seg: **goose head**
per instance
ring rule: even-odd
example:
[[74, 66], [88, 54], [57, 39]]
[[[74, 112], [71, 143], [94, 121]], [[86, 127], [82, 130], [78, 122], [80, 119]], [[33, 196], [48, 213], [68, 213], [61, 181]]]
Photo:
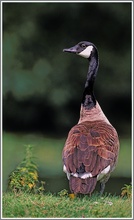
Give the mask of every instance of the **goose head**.
[[73, 53], [88, 59], [91, 55], [95, 53], [96, 50], [97, 52], [97, 49], [93, 43], [85, 41], [82, 41], [80, 42], [74, 46], [70, 48], [63, 49], [63, 52], [66, 52]]

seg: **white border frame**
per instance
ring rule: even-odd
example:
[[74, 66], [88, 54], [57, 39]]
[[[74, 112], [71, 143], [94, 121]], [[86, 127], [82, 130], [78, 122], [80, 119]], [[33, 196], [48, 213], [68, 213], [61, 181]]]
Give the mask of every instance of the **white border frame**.
[[[134, 120], [133, 113], [134, 109], [133, 104], [133, 91], [134, 93], [133, 84], [133, 47], [133, 10], [133, 1], [126, 1], [128, 0], [121, 1], [112, 0], [114, 1], [100, 1], [96, 0], [92, 1], [56, 1], [39, 1], [35, 0], [27, 1], [26, 0], [20, 1], [16, 0], [12, 1], [13, 0], [9, 1], [4, 0], [2, 1], [1, 2], [1, 180], [2, 178], [2, 157], [3, 153], [2, 148], [2, 134], [3, 136], [2, 129], [2, 117], [3, 113], [2, 108], [2, 79], [3, 81], [2, 72], [2, 66], [3, 62], [2, 57], [2, 48], [3, 44], [2, 29], [3, 24], [2, 21], [2, 10], [3, 8], [2, 3], [131, 3], [131, 23], [132, 21], [131, 27], [131, 31], [132, 33], [131, 38], [132, 36], [131, 45], [132, 45], [131, 60], [132, 64], [131, 65], [132, 70], [131, 74], [132, 78], [131, 86], [132, 106], [131, 111], [132, 109], [132, 122], [131, 129], [132, 147], [132, 157], [131, 155], [132, 163], [132, 190], [133, 188], [133, 151], [133, 142], [134, 144], [133, 135], [134, 130], [133, 127], [133, 118]], [[83, 218], [86, 219], [133, 219], [133, 207], [132, 209], [132, 218]], [[2, 195], [1, 197], [1, 219], [26, 219], [24, 218], [2, 218]], [[56, 219], [82, 219], [80, 218], [53, 218]], [[54, 219], [52, 218], [37, 218], [40, 219]], [[2, 180], [1, 182], [1, 196], [2, 194]], [[133, 195], [132, 197], [132, 206], [133, 204]], [[29, 218], [32, 219], [38, 219], [36, 218]]]

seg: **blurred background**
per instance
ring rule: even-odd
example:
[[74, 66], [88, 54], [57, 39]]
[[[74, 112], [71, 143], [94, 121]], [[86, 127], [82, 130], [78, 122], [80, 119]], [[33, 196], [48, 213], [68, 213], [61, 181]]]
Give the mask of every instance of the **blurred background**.
[[10, 172], [14, 170], [24, 157], [25, 145], [30, 144], [34, 146], [34, 154], [37, 158], [40, 179], [46, 182], [46, 191], [57, 192], [65, 188], [68, 189], [68, 180], [62, 170], [62, 150], [68, 133], [71, 127], [77, 123], [79, 118], [80, 105], [88, 68], [88, 62], [80, 57], [63, 53], [63, 49], [75, 45], [80, 41], [85, 40], [93, 42], [98, 47], [100, 64], [98, 73], [95, 84], [95, 93], [96, 97], [108, 119], [117, 130], [121, 143], [118, 165], [106, 187], [106, 192], [119, 193], [124, 184], [131, 184], [131, 3], [107, 3], [44, 3], [33, 2], [27, 3], [3, 2], [3, 72], [2, 76], [3, 96], [3, 190], [5, 191], [7, 187], [7, 180]]

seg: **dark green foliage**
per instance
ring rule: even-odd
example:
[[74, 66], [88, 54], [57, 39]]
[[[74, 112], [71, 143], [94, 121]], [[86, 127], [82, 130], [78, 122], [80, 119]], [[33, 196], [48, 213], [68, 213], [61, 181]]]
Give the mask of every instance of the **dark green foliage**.
[[58, 133], [63, 134], [78, 121], [80, 104], [88, 66], [86, 60], [76, 56], [63, 54], [63, 48], [72, 46], [82, 40], [87, 40], [92, 42], [98, 47], [100, 58], [100, 66], [95, 85], [95, 94], [104, 111], [120, 133], [126, 135], [130, 135], [130, 128], [131, 78], [131, 3], [116, 2], [114, 3], [82, 3], [33, 3], [27, 3], [3, 2], [3, 67], [4, 127], [5, 130], [17, 130], [25, 131], [38, 130], [53, 134]]

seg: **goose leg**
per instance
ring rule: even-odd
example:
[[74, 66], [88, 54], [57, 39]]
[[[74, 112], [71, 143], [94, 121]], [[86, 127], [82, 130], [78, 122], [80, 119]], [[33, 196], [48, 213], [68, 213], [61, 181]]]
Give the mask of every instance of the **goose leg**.
[[100, 195], [102, 195], [104, 191], [105, 187], [105, 182], [101, 182], [100, 185]]
[[107, 182], [110, 177], [110, 173], [109, 173], [102, 179], [104, 180], [100, 181], [100, 195], [102, 195], [104, 191], [106, 182]]

